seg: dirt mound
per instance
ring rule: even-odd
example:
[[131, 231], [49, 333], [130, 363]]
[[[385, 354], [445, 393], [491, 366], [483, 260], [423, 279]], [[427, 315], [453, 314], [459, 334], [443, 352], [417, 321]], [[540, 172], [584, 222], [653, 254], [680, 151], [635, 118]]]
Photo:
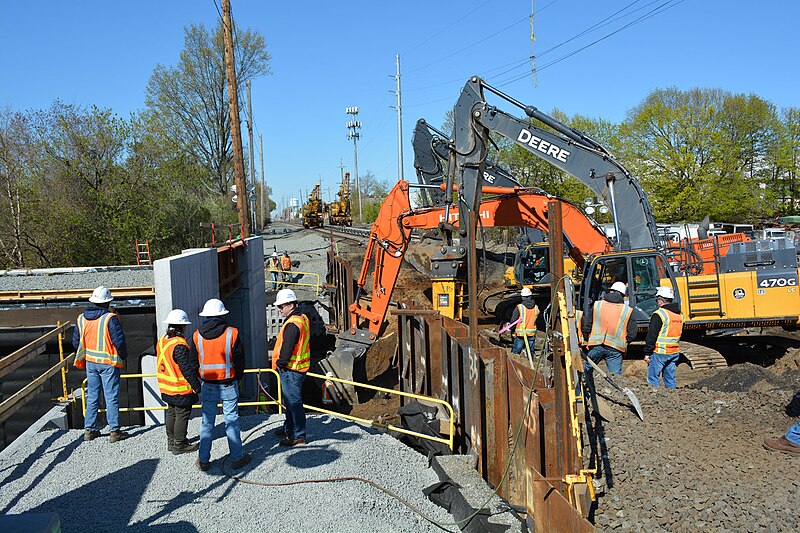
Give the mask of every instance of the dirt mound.
[[789, 390], [792, 386], [791, 381], [787, 380], [767, 369], [750, 363], [746, 363], [723, 369], [688, 386], [695, 389], [705, 389], [723, 392], [767, 391], [776, 389]]
[[771, 368], [774, 372], [779, 374], [787, 372], [800, 371], [800, 349], [796, 348], [788, 348], [785, 355], [776, 360], [774, 364]]

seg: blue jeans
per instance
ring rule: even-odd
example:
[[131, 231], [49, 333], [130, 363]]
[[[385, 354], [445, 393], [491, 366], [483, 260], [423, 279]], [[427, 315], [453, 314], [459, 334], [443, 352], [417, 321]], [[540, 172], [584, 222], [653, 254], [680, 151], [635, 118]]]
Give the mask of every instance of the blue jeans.
[[88, 430], [99, 430], [97, 419], [101, 390], [104, 396], [106, 405], [106, 416], [111, 432], [120, 430], [119, 415], [119, 393], [121, 369], [108, 365], [86, 361], [87, 386], [86, 411], [84, 428]]
[[282, 398], [283, 404], [286, 410], [286, 417], [284, 427], [285, 435], [290, 439], [306, 439], [306, 419], [302, 399], [302, 389], [306, 374], [289, 370], [283, 370], [280, 374]]
[[[591, 348], [587, 355], [592, 361], [599, 365], [602, 360], [605, 359], [607, 367], [609, 373], [618, 375], [622, 375], [622, 363], [623, 355], [620, 351], [601, 345], [596, 345]], [[593, 375], [593, 368], [586, 362], [584, 372], [587, 378]]]
[[791, 443], [800, 446], [800, 422], [798, 422], [788, 430], [785, 436]]
[[[513, 339], [512, 354], [521, 354], [523, 353], [527, 354], [525, 350], [524, 337], [515, 335]], [[535, 351], [534, 347], [535, 343], [535, 336], [527, 336], [531, 357], [535, 356]]]
[[660, 386], [660, 378], [663, 377], [664, 386], [668, 389], [676, 389], [676, 370], [677, 362], [681, 354], [674, 354], [668, 355], [664, 354], [652, 353], [650, 357], [650, 361], [648, 366], [647, 379], [649, 384], [656, 387]]
[[238, 417], [238, 381], [230, 384], [220, 384], [203, 382], [201, 391], [202, 413], [202, 420], [200, 432], [199, 453], [199, 461], [206, 463], [210, 462], [210, 456], [212, 440], [212, 434], [218, 409], [217, 405], [221, 400], [230, 456], [232, 461], [237, 461], [243, 457], [243, 448]]

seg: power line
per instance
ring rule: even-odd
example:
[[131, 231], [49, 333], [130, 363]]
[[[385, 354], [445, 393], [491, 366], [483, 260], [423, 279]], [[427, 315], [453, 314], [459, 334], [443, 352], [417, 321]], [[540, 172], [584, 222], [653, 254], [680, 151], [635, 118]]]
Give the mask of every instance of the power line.
[[403, 53], [403, 55], [406, 55], [422, 46], [458, 24], [460, 22], [490, 2], [492, 0], [487, 0], [451, 24], [442, 29], [419, 43], [415, 46]]

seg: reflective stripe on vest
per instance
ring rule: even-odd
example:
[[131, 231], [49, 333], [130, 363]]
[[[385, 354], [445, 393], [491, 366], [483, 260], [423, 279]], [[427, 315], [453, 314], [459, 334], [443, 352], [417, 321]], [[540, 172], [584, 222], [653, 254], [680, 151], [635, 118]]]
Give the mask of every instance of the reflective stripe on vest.
[[594, 304], [593, 313], [593, 322], [587, 346], [603, 345], [624, 352], [627, 346], [626, 337], [627, 326], [633, 310], [626, 304], [609, 302], [601, 299]]
[[205, 380], [216, 381], [236, 378], [235, 371], [232, 359], [232, 351], [238, 336], [238, 330], [229, 325], [226, 329], [225, 334], [213, 339], [206, 339], [200, 335], [199, 330], [194, 333], [195, 344], [198, 350], [199, 360], [200, 377]]
[[303, 314], [298, 315], [293, 315], [286, 319], [280, 330], [275, 346], [272, 353], [272, 368], [277, 370], [277, 361], [279, 360], [283, 339], [284, 330], [288, 324], [294, 324], [300, 330], [300, 338], [293, 348], [291, 356], [286, 368], [292, 370], [299, 372], [307, 372], [310, 367], [310, 348], [309, 344], [310, 336], [310, 326], [309, 319]]
[[112, 317], [117, 317], [115, 313], [108, 312], [93, 320], [89, 320], [82, 314], [78, 317], [77, 324], [79, 331], [79, 344], [76, 354], [76, 360], [84, 359], [89, 362], [123, 368], [125, 363], [119, 356], [117, 349], [111, 338], [109, 327], [109, 323]]
[[192, 393], [192, 388], [181, 372], [180, 368], [174, 359], [174, 351], [177, 346], [184, 346], [188, 349], [188, 344], [184, 338], [177, 336], [169, 338], [166, 335], [158, 340], [157, 349], [157, 380], [161, 393], [172, 395], [186, 395]]
[[520, 337], [535, 336], [537, 330], [536, 323], [539, 313], [538, 305], [532, 309], [528, 309], [522, 304], [518, 304], [517, 308], [520, 315], [521, 321], [516, 327], [515, 331], [515, 335]]
[[680, 351], [679, 344], [679, 340], [682, 332], [683, 318], [681, 314], [670, 311], [660, 307], [655, 313], [661, 318], [662, 324], [655, 344], [654, 353], [669, 355], [675, 354]]

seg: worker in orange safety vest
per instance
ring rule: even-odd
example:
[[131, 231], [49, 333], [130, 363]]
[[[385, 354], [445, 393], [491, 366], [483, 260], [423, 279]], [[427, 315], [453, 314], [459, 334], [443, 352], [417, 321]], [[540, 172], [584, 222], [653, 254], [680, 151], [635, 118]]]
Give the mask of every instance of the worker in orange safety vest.
[[276, 436], [281, 437], [280, 446], [290, 446], [306, 444], [306, 421], [302, 398], [303, 383], [310, 366], [310, 325], [308, 317], [300, 312], [296, 295], [291, 289], [283, 289], [277, 293], [275, 304], [284, 320], [272, 352], [272, 368], [279, 372], [281, 387], [282, 399], [286, 412], [284, 427], [276, 432]]
[[292, 264], [288, 251], [284, 251], [280, 259], [280, 263], [282, 280], [284, 284], [284, 288], [286, 288], [286, 283], [293, 281], [291, 272]]
[[121, 430], [119, 415], [119, 395], [121, 370], [124, 366], [127, 355], [126, 340], [117, 314], [110, 310], [109, 306], [113, 298], [108, 288], [99, 285], [93, 292], [89, 300], [91, 304], [78, 318], [73, 334], [72, 344], [76, 351], [74, 367], [86, 370], [87, 384], [84, 441], [90, 441], [101, 436], [97, 420], [101, 391], [104, 397], [106, 405], [106, 417], [110, 430], [110, 442], [115, 442], [129, 438], [129, 434]]
[[539, 309], [534, 300], [531, 289], [526, 287], [521, 290], [520, 295], [522, 299], [520, 303], [515, 307], [510, 319], [510, 324], [519, 321], [516, 325], [512, 348], [512, 354], [520, 354], [524, 350], [529, 360], [532, 362], [535, 351], [535, 341], [537, 329], [536, 323], [539, 315]]
[[683, 321], [679, 302], [674, 302], [674, 292], [672, 288], [662, 286], [657, 289], [656, 298], [659, 308], [651, 316], [644, 348], [645, 360], [648, 364], [647, 380], [650, 385], [658, 387], [662, 377], [665, 388], [672, 389], [676, 388], [676, 369], [680, 354], [679, 341], [682, 333]]
[[193, 406], [197, 401], [201, 387], [197, 354], [190, 347], [185, 337], [186, 327], [191, 324], [186, 312], [180, 309], [172, 309], [163, 322], [167, 325], [167, 331], [159, 340], [156, 346], [157, 360], [157, 379], [162, 400], [168, 405], [165, 420], [165, 427], [167, 439], [167, 450], [176, 455], [198, 451], [198, 445], [187, 442], [187, 429]]
[[[623, 355], [626, 351], [628, 343], [634, 340], [637, 332], [635, 320], [631, 320], [632, 310], [624, 300], [627, 288], [624, 282], [615, 282], [601, 300], [594, 303], [591, 313], [584, 313], [581, 326], [584, 339], [589, 350], [587, 356], [598, 364], [605, 358], [609, 373], [618, 375], [622, 373], [622, 365]], [[584, 372], [587, 381], [592, 378], [592, 367], [586, 362]]]

